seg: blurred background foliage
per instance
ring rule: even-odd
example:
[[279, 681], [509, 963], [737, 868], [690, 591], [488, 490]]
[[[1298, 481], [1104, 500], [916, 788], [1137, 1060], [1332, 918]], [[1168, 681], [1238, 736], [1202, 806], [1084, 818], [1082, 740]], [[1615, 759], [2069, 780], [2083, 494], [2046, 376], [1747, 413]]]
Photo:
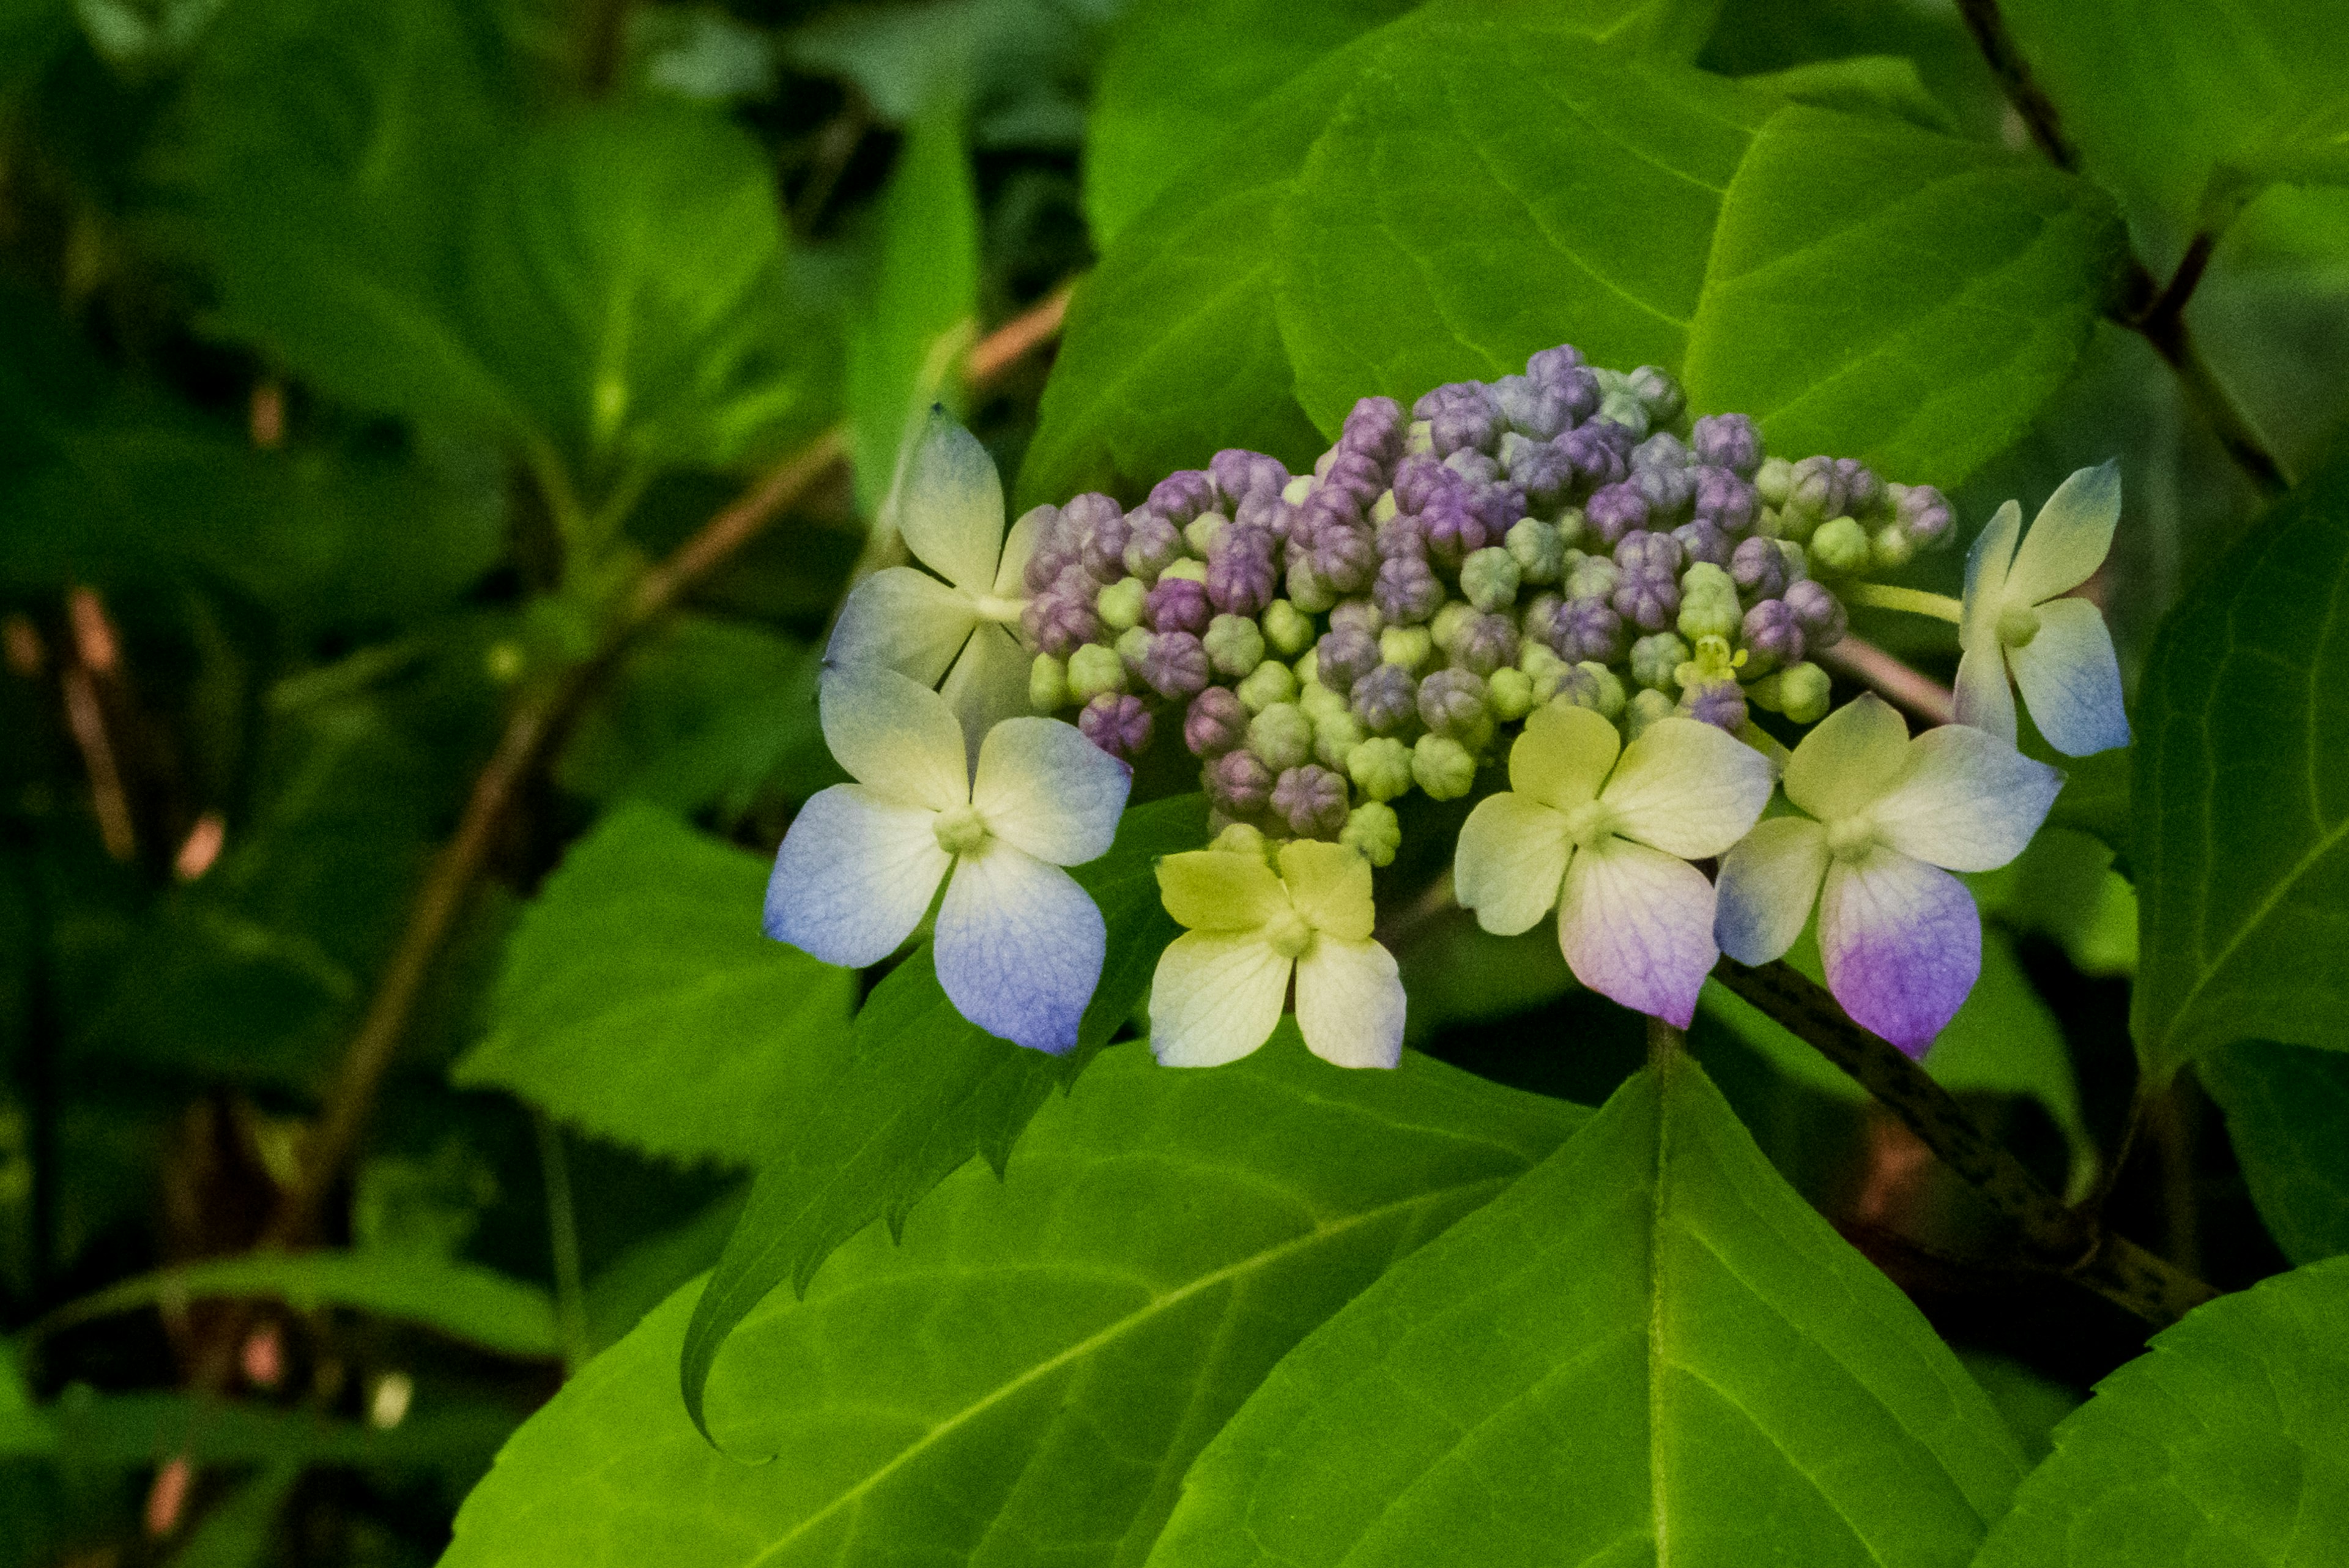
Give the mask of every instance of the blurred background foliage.
[[[0, 1563], [429, 1563], [497, 1443], [575, 1367], [717, 1256], [756, 1165], [795, 1114], [772, 1064], [839, 1040], [858, 1001], [854, 980], [762, 942], [750, 911], [792, 805], [835, 777], [813, 729], [812, 652], [850, 574], [889, 550], [885, 497], [908, 421], [936, 396], [957, 404], [1012, 477], [1035, 435], [1062, 292], [1266, 94], [1405, 5], [1402, 0], [945, 0], [839, 6], [779, 0], [0, 0]], [[2085, 1299], [1970, 1292], [1918, 1246], [1969, 1222], [1940, 1179], [1808, 1050], [1724, 993], [1709, 998], [1696, 1048], [1778, 1166], [1928, 1307], [2024, 1425], [2044, 1424], [2135, 1347], [2130, 1326]], [[2054, 1181], [2079, 1180], [2126, 1113], [2136, 904], [2105, 843], [2061, 830], [1979, 888], [1992, 922], [1982, 982], [1934, 1064]], [[1968, 520], [2116, 453], [2134, 488], [2105, 601], [2132, 671], [2165, 607], [2256, 512], [2256, 498], [2141, 337], [2103, 323], [2062, 391], [1954, 493]], [[2191, 308], [2204, 351], [2292, 472], [2311, 472], [2349, 409], [2349, 199], [2278, 186], [2233, 221]], [[1922, 0], [1730, 0], [1675, 10], [1704, 67], [1804, 99], [2017, 148], [2026, 141], [1952, 7]], [[1414, 1044], [1493, 1077], [1594, 1104], [1640, 1059], [1638, 1021], [1575, 994], [1547, 937], [1498, 942], [1454, 911], [1401, 930]], [[2211, 1104], [2189, 1085], [2117, 1195], [2116, 1223], [2228, 1284], [2341, 1249], [2339, 1204], [2271, 1204], [2271, 1240]], [[2349, 1096], [2331, 1056], [2208, 1066], [2249, 1138], [2300, 1137], [2284, 1106]], [[2116, 180], [2138, 251], [2165, 272], [2191, 234], [2158, 161]], [[406, 967], [401, 937], [453, 838], [487, 875], [458, 879], [434, 961]], [[378, 1075], [352, 1088], [352, 1043], [380, 1024], [388, 974], [409, 980]], [[321, 1106], [357, 1107], [347, 1157], [314, 1164]], [[1900, 623], [1861, 618], [1863, 632], [1948, 674]], [[1285, 391], [1257, 444], [1312, 437]], [[507, 791], [489, 821], [467, 808], [488, 768]], [[1263, 244], [1243, 212], [1220, 212], [1227, 247]], [[239, 1260], [261, 1239], [325, 1250]]]

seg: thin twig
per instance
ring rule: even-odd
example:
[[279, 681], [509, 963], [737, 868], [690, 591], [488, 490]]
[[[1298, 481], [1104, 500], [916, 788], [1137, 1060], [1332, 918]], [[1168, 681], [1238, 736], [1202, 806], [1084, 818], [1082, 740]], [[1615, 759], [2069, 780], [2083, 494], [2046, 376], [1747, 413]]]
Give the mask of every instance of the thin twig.
[[566, 1376], [574, 1376], [591, 1356], [579, 1241], [567, 1158], [560, 1127], [544, 1111], [533, 1109], [544, 1184], [553, 1271], [556, 1288], [557, 1316]]
[[1888, 652], [1861, 639], [1849, 635], [1818, 654], [1818, 661], [1831, 670], [1864, 684], [1899, 706], [1936, 725], [1955, 722], [1953, 691]]
[[2043, 153], [2059, 169], [2077, 173], [2080, 164], [2079, 153], [2064, 130], [2056, 107], [2036, 82], [2027, 63], [2008, 30], [1995, 0], [1958, 0], [1958, 8], [2004, 97], [2014, 109]]

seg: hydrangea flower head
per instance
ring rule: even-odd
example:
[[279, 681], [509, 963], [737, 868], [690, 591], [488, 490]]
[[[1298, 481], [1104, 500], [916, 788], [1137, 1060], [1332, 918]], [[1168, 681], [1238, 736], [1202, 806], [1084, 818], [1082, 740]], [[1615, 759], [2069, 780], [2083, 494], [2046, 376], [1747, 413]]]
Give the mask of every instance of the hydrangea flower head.
[[1070, 1049], [1104, 961], [1104, 919], [1065, 869], [1107, 852], [1130, 787], [1130, 771], [1063, 722], [1031, 716], [1007, 720], [988, 731], [972, 770], [961, 728], [943, 696], [885, 667], [827, 670], [819, 695], [823, 729], [833, 756], [856, 782], [820, 791], [795, 818], [778, 853], [766, 896], [765, 933], [831, 963], [861, 968], [887, 956], [915, 930], [945, 881], [934, 939], [936, 972], [945, 993], [970, 1022], [1022, 1045], [1055, 1053]]
[[2064, 755], [2079, 756], [2127, 745], [2129, 737], [2115, 646], [2095, 603], [2066, 596], [2095, 574], [2109, 552], [2121, 505], [2117, 464], [2109, 463], [2075, 472], [2052, 495], [2017, 546], [2022, 517], [2017, 504], [2009, 501], [1984, 528], [1969, 556], [1960, 635], [1962, 653], [1955, 686], [1957, 719], [2013, 742], [2017, 722], [2009, 672], [2048, 743]]
[[908, 566], [885, 567], [858, 585], [846, 599], [826, 651], [828, 665], [877, 665], [894, 669], [926, 686], [939, 686], [974, 746], [999, 719], [1028, 711], [1030, 657], [1014, 638], [1026, 603], [1023, 574], [1036, 545], [1036, 528], [1025, 520], [1006, 537], [1004, 496], [995, 464], [982, 445], [941, 409], [936, 409], [908, 461], [897, 509], [900, 532], [911, 554], [937, 576]]
[[1400, 1058], [1406, 1001], [1394, 958], [1372, 936], [1371, 867], [1353, 847], [1303, 838], [1278, 846], [1278, 874], [1263, 854], [1213, 848], [1166, 857], [1157, 867], [1164, 906], [1187, 930], [1161, 955], [1149, 1002], [1153, 1048], [1162, 1064], [1212, 1067], [1244, 1056], [1261, 1045], [1278, 1023], [1293, 971], [1299, 1027], [1309, 1048], [1326, 1060], [1348, 1067], [1393, 1067]]
[[1798, 744], [1785, 768], [1785, 792], [1802, 814], [1764, 821], [1727, 853], [1721, 866], [1716, 934], [1721, 950], [1748, 965], [1773, 961], [1794, 945], [1816, 904], [1828, 988], [1856, 1021], [1913, 1055], [1920, 1055], [1962, 1003], [1980, 972], [1981, 928], [1972, 896], [1949, 871], [1985, 871], [2005, 865], [2026, 846], [2052, 805], [2064, 775], [1984, 731], [1961, 724], [1944, 726], [1911, 739], [1899, 714], [1871, 693], [1831, 713]]
[[1588, 708], [1552, 705], [1532, 712], [1508, 757], [1510, 789], [1479, 803], [1462, 829], [1454, 865], [1455, 891], [1487, 932], [1523, 933], [1557, 906], [1561, 950], [1578, 980], [1620, 1003], [1687, 1026], [1704, 977], [1714, 962], [1714, 887], [1690, 861], [1722, 854], [1752, 827], [1772, 794], [1773, 768], [1761, 754], [1715, 726], [1675, 715], [1659, 718], [1626, 748], [1614, 725]]

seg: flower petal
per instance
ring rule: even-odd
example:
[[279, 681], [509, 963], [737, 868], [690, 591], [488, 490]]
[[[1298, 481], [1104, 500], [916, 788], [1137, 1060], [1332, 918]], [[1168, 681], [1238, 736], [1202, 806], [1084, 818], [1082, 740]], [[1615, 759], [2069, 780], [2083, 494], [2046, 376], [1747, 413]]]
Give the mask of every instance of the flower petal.
[[1290, 908], [1279, 877], [1259, 854], [1200, 849], [1167, 856], [1157, 861], [1155, 869], [1164, 908], [1178, 923], [1194, 929], [1214, 932], [1253, 932]]
[[1699, 991], [1718, 955], [1712, 935], [1715, 913], [1714, 888], [1699, 870], [1682, 860], [1621, 837], [1608, 837], [1575, 855], [1568, 869], [1559, 917], [1560, 945], [1570, 969], [1585, 985], [1623, 1004], [1685, 1028], [1692, 1016]]
[[952, 858], [936, 842], [934, 811], [887, 800], [859, 784], [825, 788], [809, 800], [792, 822], [776, 857], [765, 898], [763, 928], [767, 937], [798, 947], [825, 962], [858, 969], [875, 962], [895, 950], [918, 925]]
[[1246, 1055], [1263, 1044], [1278, 1023], [1292, 963], [1254, 935], [1195, 931], [1177, 938], [1164, 951], [1156, 969], [1150, 997], [1152, 1047], [1160, 1064], [1170, 1066], [1214, 1067]]
[[1785, 784], [1789, 801], [1822, 822], [1833, 822], [1859, 814], [1892, 785], [1910, 763], [1907, 724], [1895, 709], [1872, 693], [1865, 693], [1828, 715], [1802, 739], [1787, 763]]
[[1371, 866], [1361, 854], [1350, 846], [1316, 840], [1297, 840], [1282, 845], [1278, 854], [1279, 870], [1293, 909], [1316, 930], [1344, 941], [1361, 941], [1370, 938], [1374, 923]]
[[1601, 793], [1622, 835], [1683, 859], [1705, 858], [1724, 853], [1754, 826], [1771, 796], [1775, 782], [1773, 765], [1762, 753], [1713, 725], [1680, 716], [1658, 719], [1626, 748]]
[[1531, 929], [1557, 903], [1571, 849], [1562, 814], [1523, 794], [1503, 791], [1477, 804], [1464, 825], [1457, 840], [1453, 871], [1455, 898], [1475, 913], [1482, 929], [1499, 935], [1516, 935]]
[[1566, 810], [1594, 801], [1621, 748], [1620, 738], [1613, 724], [1590, 709], [1545, 705], [1527, 716], [1523, 732], [1511, 749], [1508, 764], [1511, 789], [1541, 804]]
[[1005, 539], [992, 589], [997, 597], [1023, 600], [1029, 595], [1024, 579], [1026, 569], [1041, 539], [1047, 507], [1040, 506], [1030, 509], [1014, 523]]
[[2034, 605], [2072, 591], [2094, 575], [2108, 555], [2121, 507], [2121, 483], [2116, 460], [2096, 467], [2080, 469], [2069, 476], [2042, 508], [2015, 555], [2006, 578], [2002, 597], [2005, 605]]
[[2011, 500], [2000, 507], [1978, 536], [1969, 553], [1964, 577], [1963, 598], [1959, 631], [1961, 649], [1992, 648], [1996, 624], [2004, 608], [2007, 578], [2021, 528], [2020, 504]]
[[1954, 714], [1956, 721], [2013, 744], [2018, 732], [2017, 716], [2006, 665], [2007, 652], [1993, 636], [1976, 646], [1967, 648], [1961, 657], [1954, 689]]
[[1017, 716], [1033, 715], [1028, 694], [1031, 656], [1021, 649], [1003, 626], [991, 622], [979, 622], [947, 677], [940, 691], [964, 730], [967, 744], [975, 751], [997, 722]]
[[883, 798], [944, 812], [969, 802], [969, 779], [963, 732], [942, 696], [896, 671], [879, 666], [827, 667], [820, 679], [819, 701], [822, 728], [833, 756], [851, 775]]
[[2010, 742], [1966, 725], [1947, 725], [1929, 732], [1910, 743], [1912, 766], [1901, 782], [1877, 803], [1873, 817], [1885, 843], [1904, 855], [1952, 870], [1977, 872], [2003, 867], [2026, 846], [2046, 815], [2064, 780], [2059, 770], [2022, 755]]
[[1131, 786], [1132, 769], [1089, 742], [1076, 727], [1056, 720], [1030, 716], [1008, 719], [989, 729], [980, 748], [970, 800], [990, 832], [1039, 858], [1061, 866], [1082, 865], [1108, 852]]
[[993, 589], [1005, 534], [1005, 505], [997, 466], [982, 444], [941, 408], [934, 408], [917, 445], [909, 457], [897, 507], [898, 527], [910, 552], [957, 587], [977, 595]]
[[1323, 935], [1297, 963], [1296, 1013], [1306, 1045], [1317, 1055], [1341, 1067], [1393, 1068], [1399, 1062], [1406, 1014], [1406, 998], [1394, 957], [1374, 940], [1344, 940]]
[[2082, 756], [2127, 745], [2130, 738], [2116, 653], [2108, 629], [2097, 607], [2085, 598], [2057, 598], [2039, 606], [2040, 629], [2029, 643], [2006, 653], [2030, 715], [2050, 745], [2065, 756]]
[[1713, 934], [1720, 950], [1744, 964], [1757, 965], [1781, 958], [1797, 940], [1819, 895], [1829, 857], [1826, 832], [1817, 823], [1799, 816], [1785, 816], [1760, 823], [1721, 860]]
[[947, 997], [970, 1023], [1021, 1045], [1057, 1054], [1075, 1045], [1080, 1021], [1097, 984], [1105, 955], [1105, 922], [1092, 901], [1067, 873], [999, 840], [957, 860], [937, 918], [935, 946], [937, 977]]
[[881, 570], [856, 586], [844, 602], [825, 651], [826, 663], [835, 666], [876, 665], [894, 669], [924, 686], [936, 686], [979, 623], [970, 600], [957, 590], [913, 567], [895, 566]]
[[1820, 902], [1819, 939], [1828, 987], [1854, 1020], [1918, 1058], [1966, 999], [1981, 970], [1980, 916], [1967, 889], [1949, 874], [1881, 845], [1859, 860], [1838, 860], [1828, 868]]

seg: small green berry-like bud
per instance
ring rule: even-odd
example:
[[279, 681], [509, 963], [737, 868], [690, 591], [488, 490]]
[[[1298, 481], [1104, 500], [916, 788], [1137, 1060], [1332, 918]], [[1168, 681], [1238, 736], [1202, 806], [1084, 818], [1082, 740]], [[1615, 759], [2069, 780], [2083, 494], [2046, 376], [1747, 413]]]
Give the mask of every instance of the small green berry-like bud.
[[1325, 719], [1350, 712], [1347, 699], [1313, 680], [1299, 683], [1295, 701], [1306, 714], [1318, 724]]
[[1223, 828], [1208, 846], [1212, 849], [1228, 853], [1250, 854], [1269, 858], [1274, 847], [1258, 828], [1245, 823], [1234, 823]]
[[1264, 661], [1267, 641], [1254, 618], [1227, 613], [1215, 616], [1203, 640], [1203, 646], [1217, 672], [1233, 680], [1246, 677]]
[[1828, 710], [1831, 681], [1826, 672], [1817, 665], [1806, 661], [1790, 665], [1777, 674], [1779, 711], [1798, 724], [1813, 724], [1825, 717]]
[[1050, 714], [1070, 705], [1071, 701], [1067, 664], [1049, 654], [1039, 654], [1031, 665], [1029, 687], [1030, 704], [1038, 713]]
[[1682, 636], [1693, 639], [1708, 637], [1729, 637], [1742, 625], [1743, 614], [1735, 581], [1726, 570], [1714, 564], [1701, 561], [1692, 564], [1682, 576], [1682, 604], [1676, 626]]
[[1312, 722], [1299, 707], [1288, 701], [1266, 705], [1253, 719], [1248, 727], [1248, 749], [1277, 774], [1306, 762], [1309, 754], [1313, 735]]
[[1563, 669], [1554, 702], [1586, 707], [1612, 721], [1620, 715], [1627, 702], [1622, 680], [1608, 665], [1588, 660]]
[[1427, 733], [1420, 737], [1413, 748], [1411, 765], [1413, 781], [1433, 800], [1448, 800], [1466, 795], [1473, 786], [1475, 769], [1475, 759], [1459, 741]]
[[1626, 710], [1625, 723], [1628, 739], [1635, 740], [1659, 719], [1672, 715], [1676, 710], [1675, 700], [1659, 690], [1641, 690], [1632, 697]]
[[1841, 516], [1821, 523], [1808, 540], [1807, 556], [1823, 571], [1844, 574], [1865, 570], [1870, 558], [1870, 542], [1863, 524], [1854, 517]]
[[1296, 559], [1289, 566], [1286, 580], [1289, 598], [1299, 608], [1310, 614], [1325, 613], [1337, 603], [1339, 596], [1335, 590], [1314, 573], [1309, 560]]
[[1310, 685], [1318, 681], [1319, 665], [1318, 648], [1309, 649], [1300, 657], [1295, 660], [1291, 667], [1300, 685]]
[[1069, 695], [1075, 702], [1088, 702], [1096, 695], [1122, 693], [1127, 686], [1126, 666], [1114, 649], [1099, 644], [1085, 644], [1074, 650], [1068, 663], [1066, 680]]
[[1380, 649], [1382, 662], [1396, 665], [1415, 675], [1433, 655], [1435, 639], [1427, 627], [1389, 627], [1380, 633]]
[[1561, 549], [1570, 549], [1582, 540], [1588, 531], [1588, 520], [1585, 513], [1581, 507], [1569, 507], [1562, 511], [1556, 524]]
[[1363, 742], [1366, 733], [1350, 710], [1341, 707], [1339, 711], [1324, 714], [1309, 712], [1313, 727], [1315, 759], [1324, 766], [1338, 772], [1346, 772], [1346, 760], [1355, 747]]
[[1449, 650], [1460, 631], [1479, 613], [1474, 606], [1459, 599], [1447, 602], [1437, 613], [1428, 627], [1434, 647]]
[[1208, 556], [1215, 538], [1228, 525], [1228, 520], [1217, 512], [1206, 512], [1195, 518], [1184, 530], [1185, 544], [1195, 556], [1204, 561]]
[[1243, 705], [1252, 712], [1260, 711], [1270, 704], [1293, 701], [1299, 692], [1295, 677], [1288, 666], [1278, 661], [1268, 659], [1234, 688]]
[[1392, 492], [1390, 488], [1381, 493], [1372, 505], [1367, 518], [1373, 527], [1392, 520], [1400, 511]]
[[1521, 719], [1536, 705], [1534, 680], [1518, 668], [1504, 668], [1494, 672], [1486, 682], [1486, 697], [1489, 709], [1494, 717], [1506, 723]]
[[1413, 751], [1402, 742], [1386, 736], [1361, 742], [1347, 754], [1345, 770], [1357, 789], [1372, 802], [1383, 802], [1403, 794], [1413, 786]]
[[1547, 703], [1557, 692], [1566, 664], [1548, 646], [1529, 637], [1522, 643], [1517, 668], [1529, 678], [1535, 704]]
[[1557, 582], [1562, 573], [1565, 545], [1557, 526], [1534, 517], [1526, 517], [1512, 525], [1506, 537], [1506, 547], [1518, 567], [1523, 585], [1544, 586]]
[[1520, 569], [1510, 550], [1496, 546], [1488, 546], [1471, 553], [1463, 563], [1461, 574], [1462, 591], [1479, 610], [1488, 613], [1497, 612], [1514, 603], [1520, 582]]
[[1310, 619], [1288, 599], [1276, 599], [1267, 607], [1260, 619], [1265, 637], [1271, 649], [1284, 659], [1296, 657], [1313, 643], [1316, 634]]
[[1374, 867], [1382, 867], [1392, 863], [1401, 844], [1400, 822], [1391, 805], [1372, 801], [1352, 809], [1340, 836], [1340, 842], [1361, 854]]
[[1754, 473], [1754, 482], [1758, 497], [1764, 506], [1775, 509], [1785, 507], [1793, 490], [1793, 464], [1787, 459], [1773, 457], [1764, 460]]
[[1634, 643], [1630, 651], [1630, 663], [1632, 678], [1640, 687], [1653, 690], [1676, 689], [1675, 671], [1692, 655], [1688, 644], [1675, 633], [1663, 632], [1643, 637]]
[[1160, 581], [1175, 578], [1188, 579], [1204, 585], [1206, 581], [1206, 567], [1203, 560], [1185, 557], [1174, 561], [1159, 573]]
[[1102, 588], [1097, 596], [1095, 610], [1102, 624], [1112, 631], [1122, 632], [1132, 628], [1139, 623], [1147, 589], [1138, 577], [1124, 577]]
[[1918, 546], [1917, 536], [1904, 525], [1897, 522], [1881, 527], [1871, 539], [1869, 566], [1879, 571], [1889, 571], [1905, 565], [1915, 556]]
[[1145, 628], [1136, 627], [1121, 633], [1113, 644], [1114, 649], [1130, 670], [1134, 670], [1148, 654], [1154, 634]]

